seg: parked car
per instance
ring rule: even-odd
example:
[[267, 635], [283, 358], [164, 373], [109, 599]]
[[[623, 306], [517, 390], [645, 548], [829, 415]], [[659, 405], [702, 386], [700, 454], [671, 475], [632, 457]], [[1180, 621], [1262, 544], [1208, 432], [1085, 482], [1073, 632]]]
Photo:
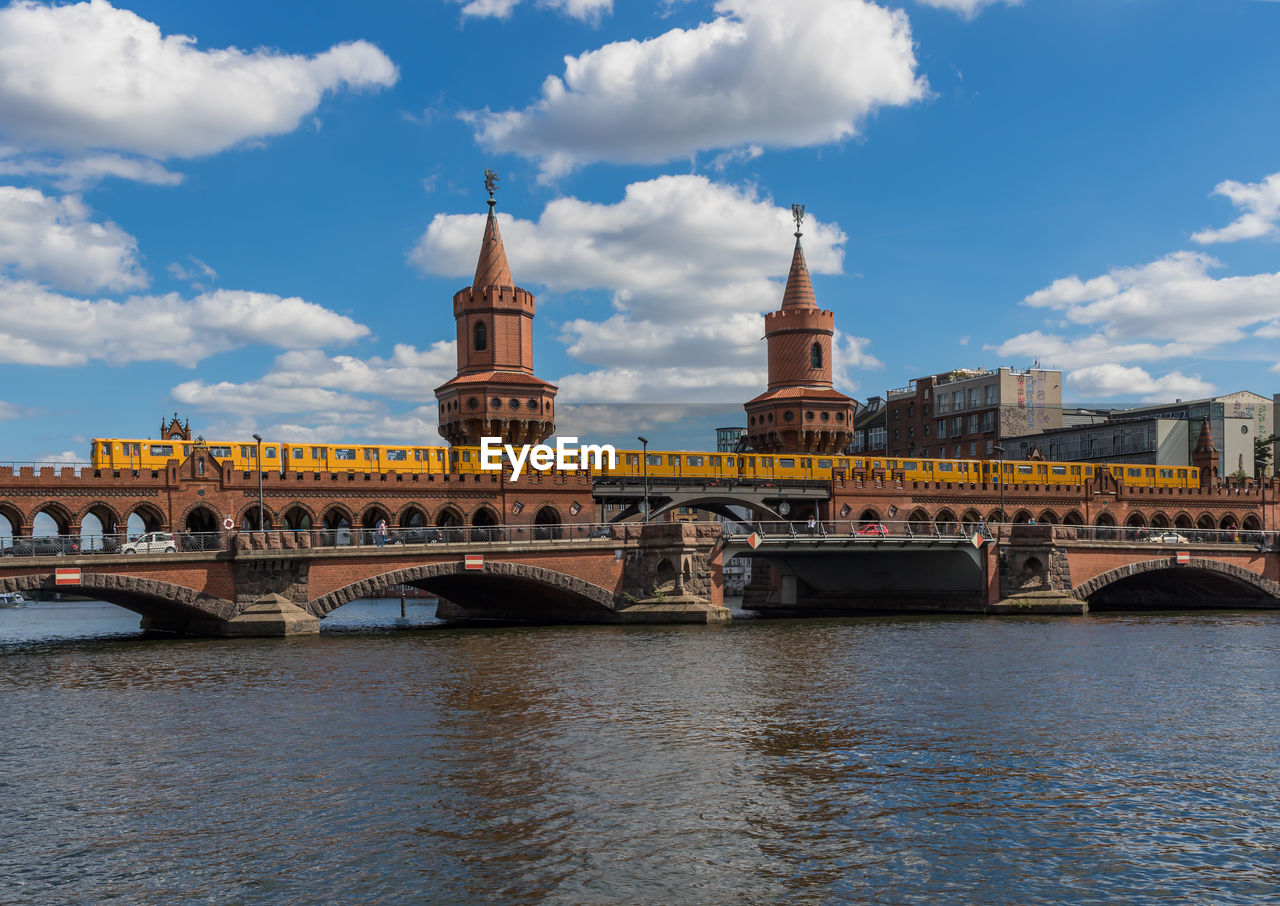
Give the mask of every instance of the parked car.
[[444, 539], [440, 529], [431, 527], [413, 527], [401, 531], [388, 540], [399, 543], [412, 544], [441, 543]]
[[141, 553], [174, 553], [177, 549], [177, 544], [174, 534], [166, 532], [149, 532], [137, 539], [123, 545], [122, 552], [126, 554]]
[[612, 528], [608, 527], [603, 527], [591, 531], [588, 536], [591, 539], [611, 539], [613, 536]]
[[77, 539], [70, 536], [46, 536], [31, 538], [15, 538], [12, 543], [4, 552], [4, 556], [34, 556], [67, 555], [79, 553], [79, 544]]
[[856, 535], [861, 536], [866, 536], [885, 537], [888, 533], [887, 529], [883, 524], [877, 523], [873, 523], [865, 526], [857, 530]]
[[1188, 543], [1188, 538], [1176, 532], [1169, 531], [1152, 535], [1148, 540], [1152, 543], [1162, 543], [1181, 544]]

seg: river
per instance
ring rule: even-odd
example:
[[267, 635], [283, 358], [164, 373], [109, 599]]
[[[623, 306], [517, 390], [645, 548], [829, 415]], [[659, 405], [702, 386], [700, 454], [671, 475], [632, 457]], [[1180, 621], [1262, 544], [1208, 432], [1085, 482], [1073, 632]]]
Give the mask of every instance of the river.
[[182, 640], [142, 638], [133, 615], [98, 602], [51, 603], [0, 612], [0, 822], [0, 902], [47, 903], [843, 903], [1256, 903], [1280, 892], [1280, 613], [1195, 612], [1004, 618], [915, 617], [734, 622], [726, 626], [451, 629], [435, 627], [430, 607], [412, 603], [401, 626], [398, 601], [355, 602], [329, 619], [321, 636], [294, 640]]

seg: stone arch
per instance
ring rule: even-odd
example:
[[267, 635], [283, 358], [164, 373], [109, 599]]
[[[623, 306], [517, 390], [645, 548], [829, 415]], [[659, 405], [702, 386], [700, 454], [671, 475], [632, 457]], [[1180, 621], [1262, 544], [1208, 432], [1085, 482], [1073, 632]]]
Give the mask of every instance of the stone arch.
[[335, 546], [345, 546], [352, 544], [352, 529], [354, 521], [351, 511], [342, 504], [331, 504], [322, 513], [322, 525], [321, 544]]
[[1206, 531], [1212, 531], [1216, 529], [1216, 525], [1213, 516], [1207, 513], [1202, 513], [1198, 518], [1196, 522], [1196, 528]]
[[549, 503], [545, 503], [537, 509], [534, 520], [534, 537], [538, 540], [554, 540], [563, 537], [563, 521], [562, 516], [557, 507]]
[[72, 534], [72, 528], [77, 522], [71, 512], [62, 504], [56, 501], [45, 501], [32, 513], [31, 532], [33, 536], [39, 531], [43, 536], [50, 533], [46, 529], [42, 529], [36, 522], [42, 514], [55, 524], [57, 535], [63, 536]]
[[92, 515], [98, 520], [102, 534], [107, 535], [115, 534], [119, 530], [120, 520], [120, 514], [114, 507], [104, 501], [98, 500], [81, 509], [77, 517], [77, 522], [82, 528], [86, 517]]
[[1163, 511], [1158, 511], [1152, 514], [1150, 522], [1150, 526], [1155, 529], [1165, 529], [1171, 527], [1171, 522], [1168, 516]]
[[[12, 537], [18, 537], [25, 533], [23, 531], [26, 526], [24, 515], [15, 507], [9, 503], [0, 501], [0, 515], [8, 524], [8, 529]], [[3, 524], [0, 524], [0, 531], [3, 531]]]
[[396, 520], [396, 524], [401, 527], [410, 527], [414, 528], [427, 526], [429, 521], [426, 511], [422, 507], [416, 504], [409, 504], [402, 508], [398, 514]]
[[1060, 521], [1055, 511], [1051, 509], [1044, 509], [1036, 518], [1037, 522], [1041, 524], [1057, 525]]
[[337, 608], [355, 599], [370, 596], [384, 589], [400, 585], [414, 585], [458, 599], [457, 589], [487, 578], [489, 587], [504, 579], [546, 593], [552, 593], [561, 601], [574, 602], [586, 609], [614, 611], [623, 603], [621, 597], [602, 587], [582, 579], [542, 567], [486, 559], [480, 570], [467, 570], [460, 561], [419, 565], [393, 571], [348, 585], [309, 602], [305, 608], [315, 616], [323, 618]]
[[932, 534], [932, 521], [927, 511], [920, 507], [916, 507], [909, 515], [907, 521], [909, 531], [914, 535], [925, 535]]
[[1129, 528], [1141, 528], [1146, 527], [1147, 523], [1145, 515], [1140, 511], [1136, 511], [1130, 513], [1125, 520], [1125, 526]]
[[1119, 582], [1139, 575], [1166, 572], [1179, 578], [1179, 585], [1185, 586], [1197, 574], [1220, 577], [1254, 592], [1257, 597], [1270, 600], [1270, 606], [1280, 606], [1280, 584], [1236, 565], [1205, 558], [1191, 558], [1188, 563], [1174, 565], [1170, 557], [1130, 563], [1102, 573], [1074, 587], [1071, 594], [1084, 600]]
[[859, 523], [864, 526], [870, 524], [881, 522], [881, 517], [878, 511], [874, 508], [868, 508], [863, 510], [858, 519]]
[[1115, 527], [1116, 521], [1114, 517], [1111, 513], [1105, 511], [1098, 514], [1094, 522], [1094, 526], [1105, 527]]
[[1082, 515], [1079, 511], [1072, 509], [1067, 512], [1062, 518], [1062, 524], [1066, 526], [1083, 526], [1085, 521]]
[[1173, 522], [1174, 527], [1178, 529], [1190, 529], [1194, 527], [1194, 521], [1189, 514], [1184, 511], [1175, 515]]
[[978, 510], [970, 508], [964, 511], [961, 516], [961, 523], [968, 529], [972, 529], [982, 522], [983, 518]]
[[[77, 591], [137, 613], [144, 617], [144, 628], [150, 622], [157, 628], [165, 628], [166, 623], [186, 624], [193, 620], [226, 621], [237, 614], [237, 603], [184, 586], [129, 575], [103, 574], [82, 570], [81, 583]], [[55, 592], [54, 577], [47, 572], [0, 579], [0, 591]]]
[[271, 508], [264, 504], [262, 510], [262, 518], [265, 523], [264, 527], [259, 525], [259, 503], [255, 500], [243, 507], [236, 521], [239, 528], [243, 530], [257, 531], [263, 528], [269, 530], [273, 528], [276, 522], [275, 516]]
[[488, 541], [497, 540], [500, 531], [497, 527], [500, 522], [497, 512], [493, 507], [486, 504], [477, 508], [472, 514], [471, 519], [472, 529], [469, 533], [472, 541]]
[[202, 503], [191, 505], [183, 514], [179, 522], [186, 532], [201, 534], [221, 531], [221, 520], [211, 507]]
[[454, 504], [449, 504], [440, 509], [437, 513], [435, 523], [436, 527], [456, 527], [464, 524], [464, 517], [461, 511]]
[[157, 505], [144, 501], [133, 507], [126, 517], [126, 525], [130, 517], [135, 516], [141, 521], [143, 533], [163, 530], [167, 524], [167, 519], [165, 514]]
[[655, 580], [654, 589], [655, 593], [670, 593], [675, 590], [677, 573], [675, 567], [670, 559], [664, 558], [657, 563], [655, 570]]
[[934, 524], [936, 531], [942, 534], [951, 534], [962, 533], [962, 529], [959, 521], [954, 513], [951, 509], [944, 507], [937, 512], [934, 516]]
[[1002, 515], [999, 508], [994, 508], [989, 511], [986, 520], [986, 522], [993, 525], [1002, 523]]
[[1238, 529], [1240, 523], [1234, 513], [1227, 513], [1222, 516], [1219, 523], [1218, 528], [1224, 531], [1230, 531]]
[[361, 526], [367, 529], [373, 528], [377, 523], [379, 519], [384, 519], [389, 525], [393, 522], [391, 514], [387, 508], [379, 504], [374, 503], [365, 508], [360, 517]]
[[314, 512], [311, 508], [299, 501], [294, 501], [287, 506], [281, 517], [281, 528], [285, 530], [300, 531], [308, 531], [314, 526], [316, 521]]
[[1250, 513], [1244, 517], [1242, 525], [1242, 530], [1254, 532], [1261, 530], [1261, 523], [1257, 515]]
[[1012, 521], [1015, 524], [1026, 524], [1031, 523], [1034, 519], [1034, 517], [1030, 511], [1020, 508], [1014, 514]]

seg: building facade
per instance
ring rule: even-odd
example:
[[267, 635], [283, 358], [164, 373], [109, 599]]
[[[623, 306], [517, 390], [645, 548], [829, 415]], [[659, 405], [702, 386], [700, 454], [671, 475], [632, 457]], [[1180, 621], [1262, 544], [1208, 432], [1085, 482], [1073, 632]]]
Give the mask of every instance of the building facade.
[[1002, 367], [995, 371], [961, 369], [915, 379], [905, 388], [888, 391], [885, 453], [890, 456], [918, 456], [924, 458], [988, 458], [996, 456], [996, 448], [1009, 438], [1026, 436], [1062, 426], [1061, 371], [1034, 369], [1022, 371]]

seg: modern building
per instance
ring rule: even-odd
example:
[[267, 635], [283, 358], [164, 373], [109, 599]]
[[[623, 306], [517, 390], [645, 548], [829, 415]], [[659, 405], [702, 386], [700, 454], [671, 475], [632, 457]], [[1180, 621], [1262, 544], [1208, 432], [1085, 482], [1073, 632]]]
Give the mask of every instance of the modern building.
[[1061, 371], [1034, 369], [1020, 371], [1003, 366], [996, 371], [960, 369], [915, 379], [905, 388], [888, 391], [885, 453], [889, 456], [916, 456], [932, 458], [988, 458], [996, 455], [995, 447], [1010, 439], [1062, 427]]
[[478, 445], [482, 437], [499, 437], [507, 444], [530, 444], [540, 442], [554, 433], [554, 401], [558, 388], [534, 375], [532, 325], [535, 303], [532, 293], [514, 285], [495, 215], [493, 194], [496, 178], [486, 170], [489, 211], [473, 283], [453, 296], [453, 311], [456, 323], [458, 368], [456, 376], [436, 389], [440, 435], [452, 445]]
[[797, 224], [793, 257], [781, 308], [765, 315], [765, 336], [768, 352], [768, 384], [765, 392], [744, 404], [747, 417], [747, 443], [754, 452], [840, 454], [852, 441], [857, 402], [834, 389], [832, 364], [833, 312], [817, 308], [800, 240], [803, 206], [792, 206]]
[[740, 440], [747, 432], [746, 427], [724, 427], [716, 429], [716, 451], [723, 453], [736, 451]]
[[1107, 421], [1052, 430], [1006, 442], [1006, 458], [1026, 459], [1038, 454], [1049, 460], [1099, 462], [1122, 462], [1177, 466], [1192, 465], [1202, 423], [1207, 421], [1219, 457], [1222, 476], [1254, 476], [1254, 440], [1270, 436], [1274, 432], [1275, 411], [1273, 402], [1257, 394], [1243, 391], [1219, 397], [1111, 410]]

